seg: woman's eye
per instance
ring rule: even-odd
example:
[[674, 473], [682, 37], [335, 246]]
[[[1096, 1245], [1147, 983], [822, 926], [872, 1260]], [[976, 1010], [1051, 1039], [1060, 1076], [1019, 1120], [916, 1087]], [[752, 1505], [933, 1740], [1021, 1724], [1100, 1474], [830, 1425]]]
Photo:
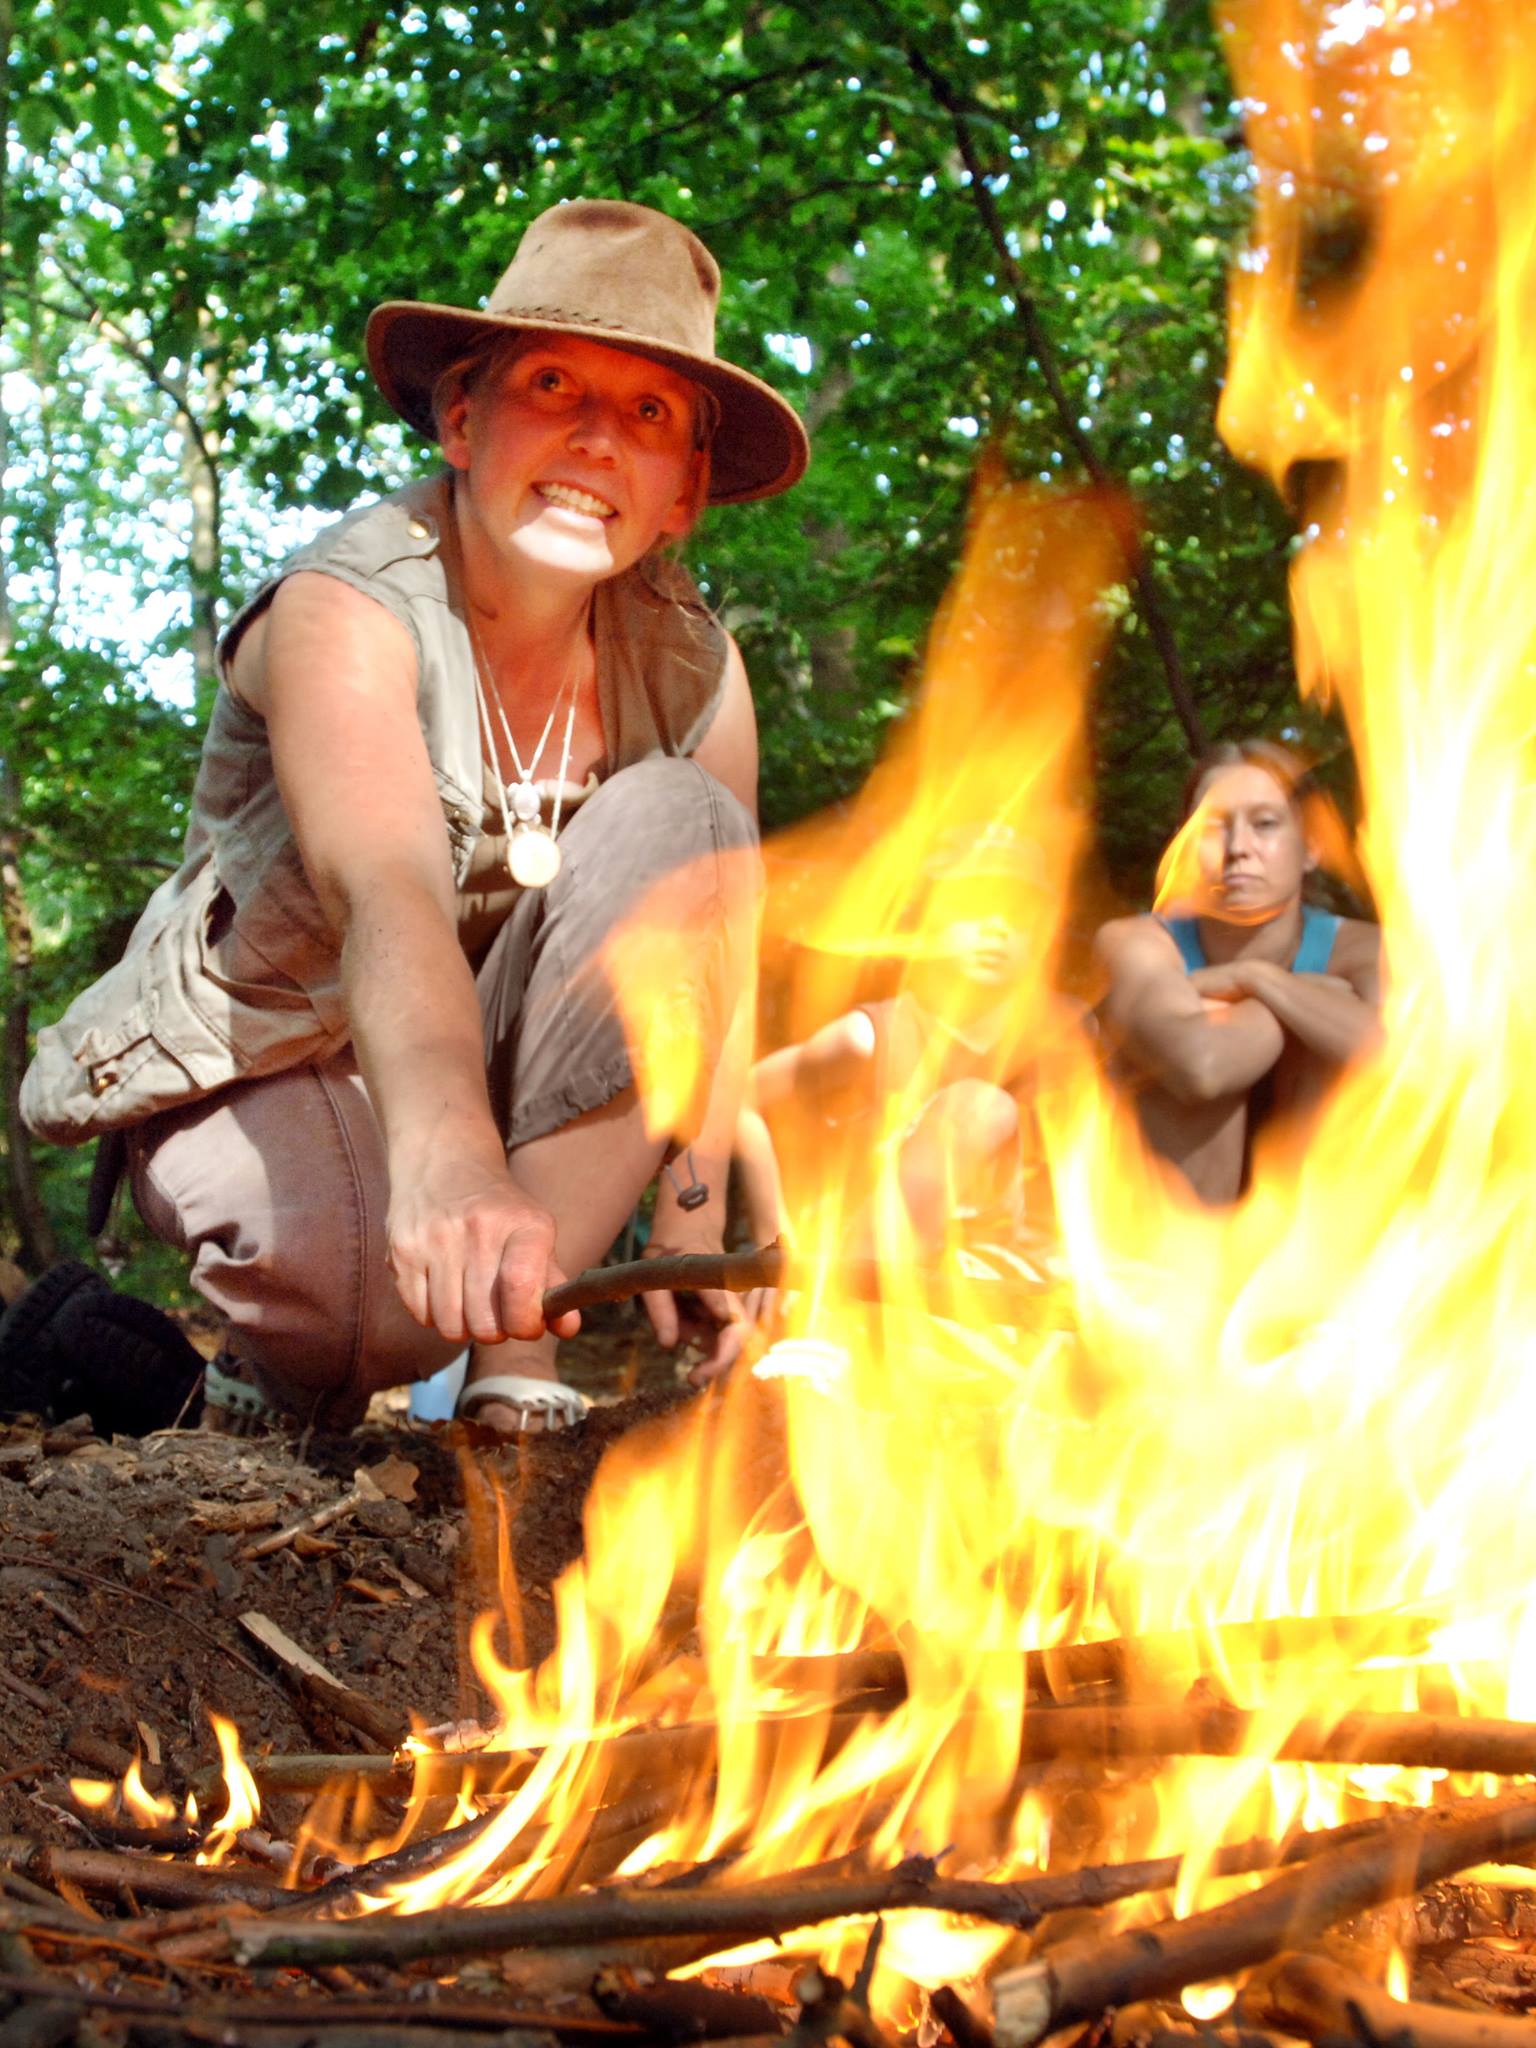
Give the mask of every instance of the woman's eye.
[[535, 373], [533, 380], [535, 389], [550, 392], [560, 390], [565, 384], [564, 374], [556, 368], [545, 368]]
[[669, 413], [663, 402], [655, 398], [645, 398], [640, 401], [637, 409], [641, 418], [648, 423], [659, 424], [665, 421]]

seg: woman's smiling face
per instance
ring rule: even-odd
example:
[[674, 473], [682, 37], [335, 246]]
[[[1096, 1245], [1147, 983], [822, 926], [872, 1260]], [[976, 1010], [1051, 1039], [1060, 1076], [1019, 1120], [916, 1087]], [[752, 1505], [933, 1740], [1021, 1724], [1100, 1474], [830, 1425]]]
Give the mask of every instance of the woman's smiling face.
[[448, 463], [464, 473], [473, 510], [494, 548], [557, 575], [601, 581], [628, 568], [659, 540], [686, 533], [698, 509], [703, 469], [696, 424], [704, 397], [690, 380], [645, 358], [574, 336], [535, 337], [474, 381], [442, 414], [442, 446]]

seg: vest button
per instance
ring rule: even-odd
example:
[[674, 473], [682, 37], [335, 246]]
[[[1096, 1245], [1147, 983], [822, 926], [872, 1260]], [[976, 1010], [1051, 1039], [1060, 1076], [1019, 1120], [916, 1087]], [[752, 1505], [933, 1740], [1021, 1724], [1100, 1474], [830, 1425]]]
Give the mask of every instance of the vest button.
[[431, 522], [419, 517], [412, 517], [408, 522], [408, 533], [414, 538], [420, 540], [431, 538], [434, 534], [434, 529]]
[[91, 1093], [96, 1096], [104, 1095], [117, 1081], [118, 1077], [117, 1070], [110, 1066], [101, 1066], [92, 1070], [89, 1083]]

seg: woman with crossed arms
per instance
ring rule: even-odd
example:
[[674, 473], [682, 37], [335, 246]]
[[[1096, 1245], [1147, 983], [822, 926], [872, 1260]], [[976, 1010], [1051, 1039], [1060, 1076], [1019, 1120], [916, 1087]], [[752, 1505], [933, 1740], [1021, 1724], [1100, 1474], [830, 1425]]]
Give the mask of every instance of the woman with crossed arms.
[[1193, 840], [1195, 883], [1190, 899], [1169, 912], [1115, 920], [1098, 932], [1094, 953], [1104, 990], [1096, 1015], [1115, 1077], [1133, 1089], [1143, 1135], [1152, 1151], [1173, 1165], [1206, 1204], [1230, 1204], [1246, 1187], [1254, 1135], [1262, 1125], [1292, 1122], [1314, 1109], [1342, 1068], [1379, 1044], [1382, 963], [1378, 927], [1325, 912], [1303, 901], [1304, 884], [1319, 862], [1308, 828], [1309, 794], [1302, 765], [1279, 744], [1251, 741], [1220, 747], [1198, 764], [1186, 791], [1186, 821]]

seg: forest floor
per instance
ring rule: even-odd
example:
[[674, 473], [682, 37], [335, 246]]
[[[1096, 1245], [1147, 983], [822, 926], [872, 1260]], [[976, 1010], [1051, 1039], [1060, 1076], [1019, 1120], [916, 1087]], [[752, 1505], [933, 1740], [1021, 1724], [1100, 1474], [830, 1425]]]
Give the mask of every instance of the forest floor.
[[[406, 1414], [404, 1391], [376, 1399], [365, 1423], [350, 1435], [236, 1438], [189, 1429], [103, 1443], [82, 1423], [49, 1431], [27, 1422], [0, 1424], [0, 1833], [77, 1847], [91, 1838], [61, 1790], [70, 1776], [117, 1777], [137, 1753], [177, 1799], [190, 1777], [219, 1760], [209, 1712], [233, 1719], [248, 1754], [381, 1749], [297, 1687], [239, 1621], [252, 1610], [275, 1624], [342, 1685], [389, 1711], [407, 1709], [427, 1726], [489, 1714], [491, 1705], [465, 1654], [471, 1620], [489, 1605], [512, 1610], [498, 1585], [495, 1546], [475, 1540], [475, 1528], [496, 1525], [495, 1496], [505, 1502], [518, 1595], [499, 1650], [515, 1664], [537, 1663], [553, 1644], [552, 1581], [580, 1553], [582, 1508], [600, 1456], [622, 1434], [689, 1401], [678, 1360], [656, 1348], [641, 1317], [629, 1308], [596, 1312], [562, 1354], [562, 1373], [596, 1404], [584, 1427], [499, 1447], [457, 1425], [415, 1425]], [[323, 1528], [262, 1558], [243, 1555], [249, 1545], [346, 1495], [359, 1468], [379, 1470], [391, 1459], [392, 1488]], [[280, 1834], [299, 1808], [264, 1822]]]

